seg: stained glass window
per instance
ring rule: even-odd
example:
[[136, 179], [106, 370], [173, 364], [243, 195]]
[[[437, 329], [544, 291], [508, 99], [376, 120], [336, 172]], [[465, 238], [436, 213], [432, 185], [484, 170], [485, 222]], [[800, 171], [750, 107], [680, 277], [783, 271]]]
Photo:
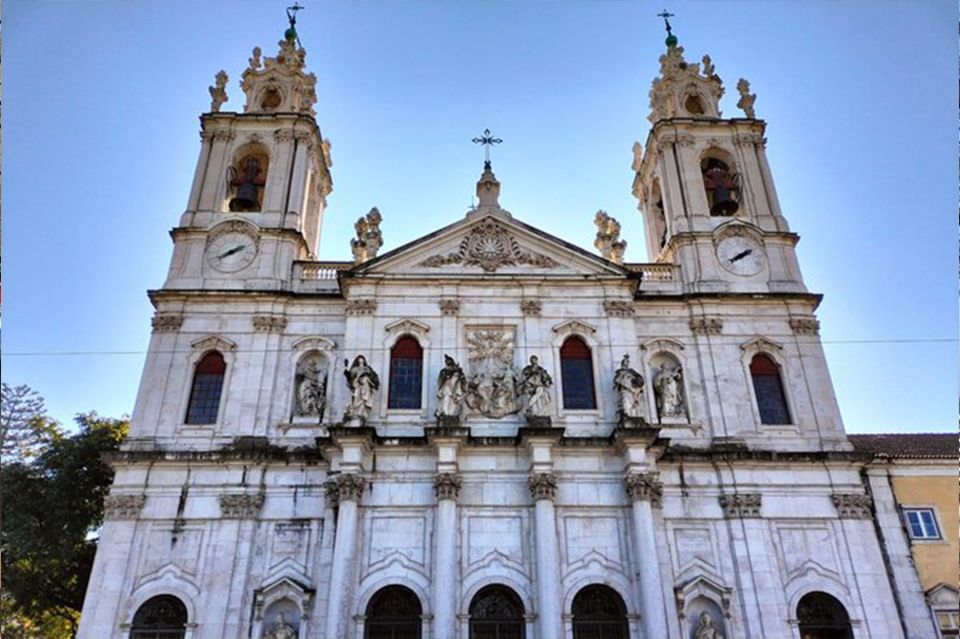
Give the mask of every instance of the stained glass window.
[[775, 363], [765, 354], [757, 354], [751, 361], [750, 370], [756, 399], [762, 424], [773, 425], [782, 425], [791, 423], [779, 369]]
[[567, 339], [563, 344], [560, 350], [562, 387], [563, 391], [563, 405], [566, 410], [596, 409], [591, 353], [589, 348], [581, 338], [573, 336]]
[[195, 368], [186, 418], [186, 424], [198, 425], [215, 424], [217, 419], [221, 394], [226, 368], [225, 362], [220, 352], [212, 351], [204, 355]]
[[417, 409], [421, 408], [422, 370], [423, 351], [417, 340], [412, 337], [406, 336], [398, 340], [391, 350], [390, 369], [390, 378], [388, 396], [388, 408], [395, 409]]

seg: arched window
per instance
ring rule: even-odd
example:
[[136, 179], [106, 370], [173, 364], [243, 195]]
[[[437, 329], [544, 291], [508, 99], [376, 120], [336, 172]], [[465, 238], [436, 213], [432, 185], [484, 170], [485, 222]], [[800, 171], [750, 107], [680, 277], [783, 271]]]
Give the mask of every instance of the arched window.
[[626, 614], [626, 608], [622, 598], [616, 591], [605, 585], [596, 584], [587, 586], [579, 591], [572, 602], [573, 639], [628, 639], [629, 631]]
[[482, 588], [473, 598], [470, 605], [469, 639], [524, 639], [525, 632], [523, 603], [513, 591], [506, 587], [498, 585]]
[[404, 336], [396, 342], [391, 350], [390, 365], [390, 378], [388, 396], [388, 408], [395, 409], [417, 409], [421, 408], [422, 370], [423, 351], [416, 339], [410, 336]]
[[580, 337], [572, 336], [565, 340], [560, 350], [562, 388], [563, 386], [563, 405], [565, 409], [596, 409], [591, 353], [589, 347]]
[[739, 175], [732, 171], [726, 162], [714, 157], [705, 157], [701, 162], [701, 171], [706, 192], [710, 215], [715, 216], [732, 216], [739, 210]]
[[364, 639], [420, 639], [422, 631], [422, 608], [419, 599], [414, 592], [404, 586], [388, 586], [374, 593], [366, 608], [364, 627]]
[[751, 361], [750, 369], [754, 390], [762, 424], [773, 425], [781, 425], [791, 423], [779, 369], [775, 362], [768, 356], [764, 354], [756, 354]]
[[185, 423], [195, 425], [216, 424], [220, 400], [226, 368], [226, 364], [221, 354], [216, 351], [210, 351], [203, 356], [195, 368], [188, 406]]
[[803, 596], [797, 605], [797, 614], [801, 639], [853, 639], [852, 630], [848, 614], [844, 607], [837, 599], [830, 595], [822, 592], [812, 592]]
[[186, 624], [188, 619], [186, 607], [179, 598], [169, 595], [160, 595], [150, 599], [140, 606], [134, 616], [130, 634], [130, 639], [182, 639], [185, 635]]

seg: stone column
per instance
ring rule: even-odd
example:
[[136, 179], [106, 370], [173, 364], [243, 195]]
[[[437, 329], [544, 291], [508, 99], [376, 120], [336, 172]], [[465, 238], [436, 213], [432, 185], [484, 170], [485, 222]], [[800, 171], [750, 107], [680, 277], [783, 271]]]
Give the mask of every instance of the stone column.
[[213, 138], [213, 134], [208, 131], [202, 131], [200, 135], [201, 139], [201, 151], [199, 156], [191, 189], [187, 205], [187, 211], [191, 213], [198, 209], [200, 197], [200, 193], [207, 175], [208, 164]]
[[358, 507], [365, 485], [365, 480], [357, 474], [350, 473], [337, 476], [326, 484], [327, 499], [337, 507], [336, 529], [330, 581], [326, 623], [326, 637], [347, 637], [355, 574], [355, 565], [356, 543], [358, 531]]
[[862, 612], [864, 636], [881, 636], [891, 639], [914, 638], [936, 636], [935, 631], [929, 623], [916, 628], [904, 628], [886, 566], [886, 561], [882, 553], [873, 520], [872, 501], [869, 495], [858, 493], [835, 493], [831, 497], [842, 526], [854, 580], [862, 606]]
[[212, 133], [213, 141], [207, 164], [207, 169], [196, 207], [196, 211], [215, 211], [219, 210], [220, 201], [224, 195], [226, 188], [226, 177], [229, 164], [228, 150], [235, 136], [233, 131], [226, 129], [218, 129]]
[[539, 472], [528, 478], [531, 495], [535, 502], [534, 508], [537, 573], [539, 639], [559, 639], [563, 638], [562, 621], [562, 598], [560, 585], [559, 556], [555, 510], [553, 501], [556, 495], [557, 485], [556, 476], [549, 472]]
[[433, 586], [434, 637], [456, 637], [457, 605], [456, 601], [457, 583], [456, 577], [457, 517], [457, 506], [461, 485], [461, 478], [456, 472], [441, 472], [434, 477], [434, 488], [437, 500], [436, 527], [435, 574]]
[[[310, 134], [302, 131], [296, 131], [295, 136], [296, 144], [292, 170], [286, 198], [286, 210], [282, 211], [283, 216], [292, 212], [299, 218], [305, 213], [306, 195], [306, 186], [308, 171], [307, 165], [309, 150]], [[284, 218], [284, 228], [293, 223], [295, 228], [302, 228], [303, 220], [296, 220], [289, 222]]]
[[[749, 546], [747, 520], [761, 519], [762, 495], [758, 493], [736, 493], [720, 495], [718, 499], [725, 518], [739, 520], [739, 522], [729, 526], [730, 541], [734, 564], [743, 567], [752, 566], [752, 558]], [[761, 607], [753, 569], [738, 569], [737, 574], [737, 585], [744, 609], [744, 615], [741, 621], [745, 633], [751, 636], [764, 636], [764, 629], [761, 612]]]
[[653, 506], [660, 506], [662, 494], [662, 483], [657, 480], [658, 474], [654, 472], [631, 472], [623, 479], [627, 494], [632, 503], [634, 541], [639, 571], [639, 583], [641, 598], [641, 612], [643, 619], [644, 637], [657, 638], [668, 636], [664, 598], [655, 539], [655, 531], [653, 523]]

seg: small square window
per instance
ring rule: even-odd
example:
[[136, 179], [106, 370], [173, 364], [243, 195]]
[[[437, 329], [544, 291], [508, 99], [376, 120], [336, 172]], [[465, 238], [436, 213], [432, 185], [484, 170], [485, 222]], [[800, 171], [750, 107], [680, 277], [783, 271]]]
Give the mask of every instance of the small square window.
[[928, 540], [937, 540], [942, 538], [938, 527], [934, 510], [930, 508], [925, 508], [921, 509], [904, 509], [904, 515], [911, 539]]
[[953, 610], [936, 610], [935, 612], [941, 637], [956, 637], [960, 636], [960, 612]]

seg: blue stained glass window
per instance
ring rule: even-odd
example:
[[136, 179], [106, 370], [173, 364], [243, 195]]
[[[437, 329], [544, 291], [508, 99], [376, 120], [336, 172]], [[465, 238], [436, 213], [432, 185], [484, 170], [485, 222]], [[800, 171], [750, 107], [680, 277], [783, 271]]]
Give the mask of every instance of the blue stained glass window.
[[756, 399], [762, 424], [773, 425], [779, 425], [790, 424], [790, 417], [778, 367], [767, 355], [757, 354], [750, 363], [750, 370]]
[[560, 350], [562, 387], [563, 391], [563, 405], [566, 410], [596, 409], [591, 353], [588, 346], [578, 337], [570, 337], [565, 341]]
[[388, 396], [388, 409], [417, 409], [421, 408], [422, 382], [422, 349], [417, 341], [411, 337], [403, 337], [391, 348], [390, 378]]
[[197, 425], [216, 424], [226, 367], [224, 359], [219, 352], [211, 351], [203, 356], [197, 365], [194, 374], [185, 422], [186, 424]]

